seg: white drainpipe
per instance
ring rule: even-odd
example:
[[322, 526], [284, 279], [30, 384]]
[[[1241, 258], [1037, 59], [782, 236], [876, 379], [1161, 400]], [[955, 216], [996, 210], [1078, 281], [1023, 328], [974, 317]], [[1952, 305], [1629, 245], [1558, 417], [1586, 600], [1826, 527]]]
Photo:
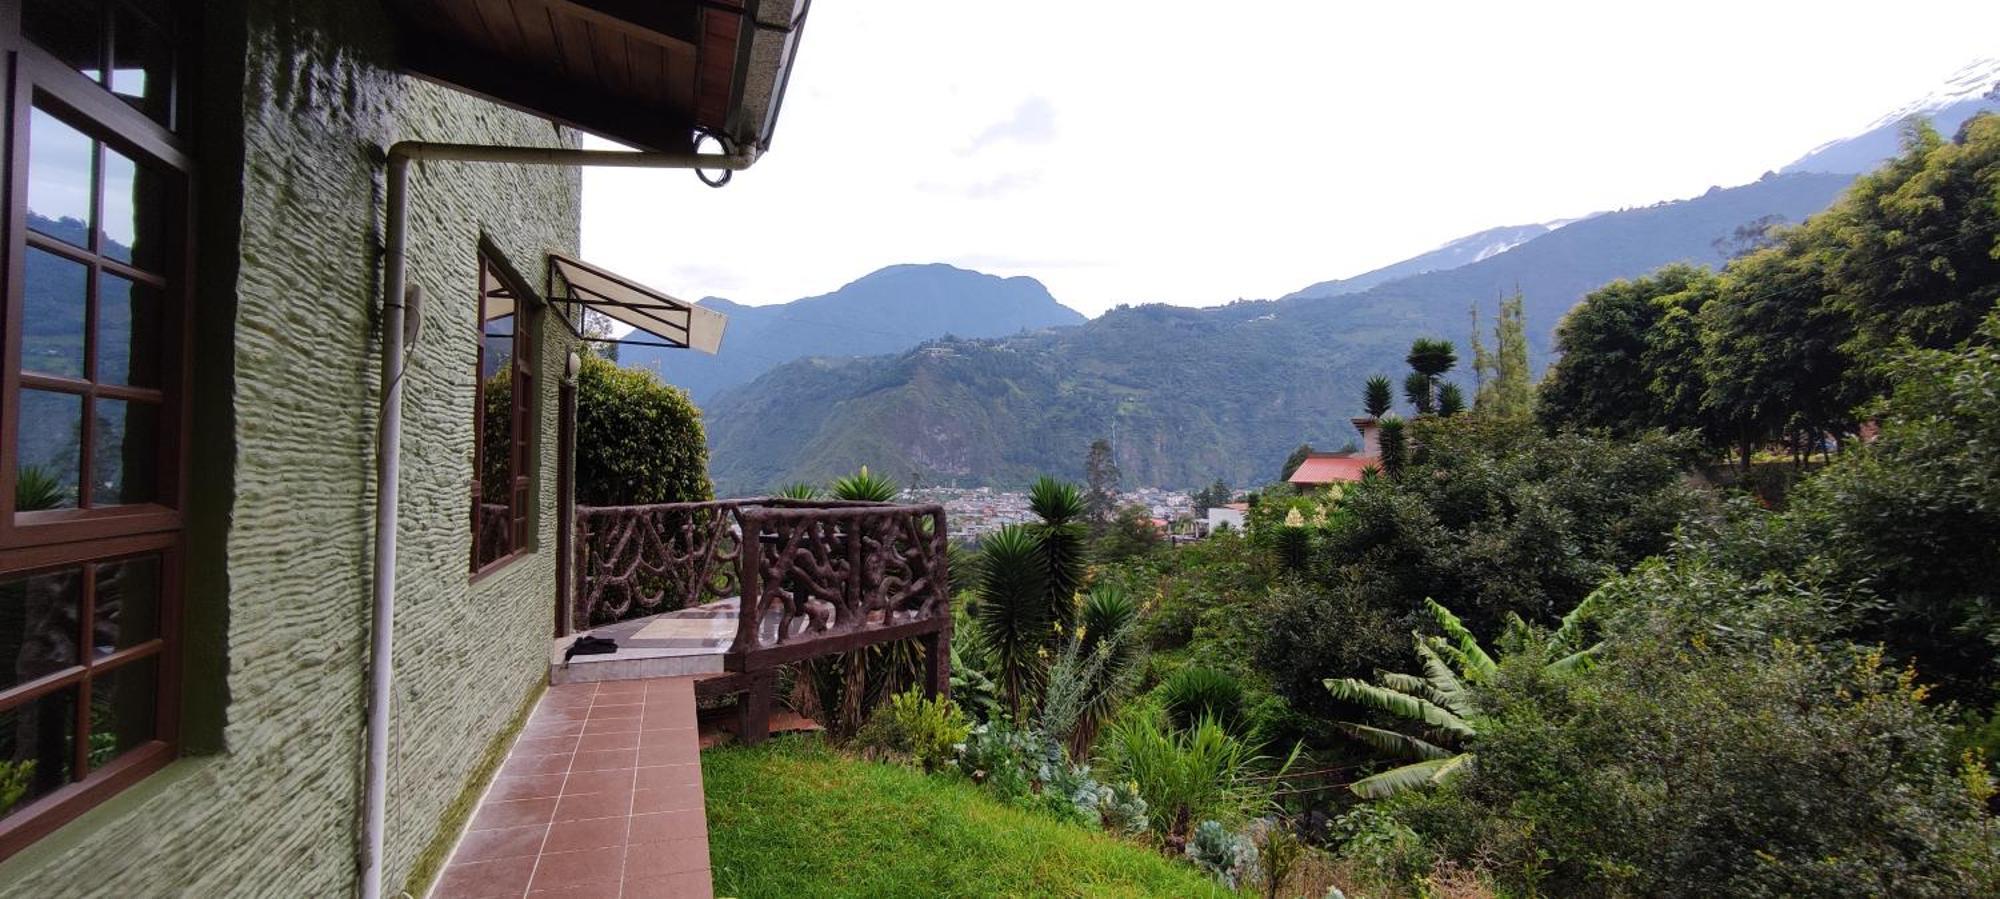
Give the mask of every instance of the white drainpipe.
[[745, 170], [758, 158], [755, 150], [726, 154], [662, 153], [434, 143], [403, 141], [388, 149], [382, 333], [382, 407], [379, 431], [369, 695], [363, 833], [360, 847], [363, 899], [381, 899], [386, 825], [386, 800], [393, 675], [392, 647], [399, 496], [401, 415], [405, 350], [409, 162], [427, 160], [535, 165], [724, 170]]

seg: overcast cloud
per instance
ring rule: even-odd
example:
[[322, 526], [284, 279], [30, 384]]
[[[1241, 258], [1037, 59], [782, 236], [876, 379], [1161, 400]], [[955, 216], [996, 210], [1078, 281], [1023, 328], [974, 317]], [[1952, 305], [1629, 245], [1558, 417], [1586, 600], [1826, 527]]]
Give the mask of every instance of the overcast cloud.
[[721, 191], [704, 187], [689, 173], [598, 169], [585, 174], [584, 251], [592, 260], [687, 298], [715, 295], [757, 305], [824, 293], [888, 263], [939, 261], [1042, 280], [1058, 299], [1092, 316], [1122, 301], [1204, 305], [1271, 296], [1396, 261], [1473, 231], [1696, 195], [1713, 185], [1744, 184], [1928, 91], [1975, 57], [2000, 55], [2000, 2], [1808, 3], [1804, 2], [1516, 3], [1134, 3], [817, 0], [770, 153]]

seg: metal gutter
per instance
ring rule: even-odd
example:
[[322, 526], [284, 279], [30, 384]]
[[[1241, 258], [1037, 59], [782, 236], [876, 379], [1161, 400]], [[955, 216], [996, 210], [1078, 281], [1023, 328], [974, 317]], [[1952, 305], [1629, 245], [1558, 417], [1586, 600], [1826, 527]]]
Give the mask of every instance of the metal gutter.
[[381, 899], [386, 825], [386, 801], [393, 680], [393, 619], [395, 603], [403, 381], [406, 364], [406, 326], [410, 305], [420, 305], [421, 293], [407, 286], [407, 255], [409, 164], [412, 160], [533, 165], [679, 169], [743, 170], [755, 163], [759, 151], [752, 147], [730, 154], [661, 153], [401, 141], [388, 149], [385, 211], [382, 340], [382, 405], [378, 432], [373, 595], [370, 637], [370, 681], [366, 723], [367, 739], [363, 829], [359, 851], [362, 870], [362, 899]]

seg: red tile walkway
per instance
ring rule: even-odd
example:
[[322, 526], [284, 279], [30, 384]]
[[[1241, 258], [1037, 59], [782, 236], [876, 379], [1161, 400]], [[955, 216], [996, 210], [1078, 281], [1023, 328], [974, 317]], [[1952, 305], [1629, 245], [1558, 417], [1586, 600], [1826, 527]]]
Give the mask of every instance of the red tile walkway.
[[544, 695], [474, 815], [431, 895], [435, 899], [514, 897], [638, 899], [712, 896], [692, 678], [675, 677], [552, 686]]

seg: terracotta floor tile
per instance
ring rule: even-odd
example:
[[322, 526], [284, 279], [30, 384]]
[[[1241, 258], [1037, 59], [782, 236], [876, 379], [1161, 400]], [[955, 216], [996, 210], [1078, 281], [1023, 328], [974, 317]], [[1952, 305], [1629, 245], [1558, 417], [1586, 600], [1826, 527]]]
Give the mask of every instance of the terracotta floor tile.
[[655, 733], [680, 735], [679, 739], [665, 740], [662, 745], [642, 746], [638, 753], [638, 766], [643, 767], [666, 765], [686, 765], [699, 763], [699, 744], [695, 730], [681, 731], [664, 731]]
[[537, 724], [583, 720], [589, 717], [591, 707], [587, 705], [577, 705], [560, 707], [542, 707], [532, 714], [529, 720], [531, 726]]
[[586, 820], [560, 821], [551, 825], [548, 830], [546, 843], [542, 849], [543, 853], [557, 853], [621, 845], [626, 842], [629, 818], [624, 813], [614, 817], [598, 818]]
[[[661, 843], [700, 843], [702, 847], [702, 867], [708, 867], [708, 823], [698, 808], [686, 811], [670, 811], [656, 815], [633, 815], [626, 836], [626, 845], [651, 845], [655, 847]], [[690, 871], [694, 865], [682, 865], [682, 871]]]
[[642, 717], [644, 706], [636, 702], [622, 704], [606, 704], [600, 703], [592, 706], [588, 713], [588, 721], [594, 721], [612, 719], [632, 718], [636, 719]]
[[651, 766], [638, 769], [634, 785], [634, 789], [647, 790], [658, 790], [693, 785], [697, 787], [702, 783], [699, 764]]
[[572, 756], [564, 755], [517, 756], [511, 755], [500, 770], [500, 776], [516, 776], [561, 774], [567, 772]]
[[516, 743], [512, 751], [514, 755], [522, 756], [568, 754], [575, 752], [578, 748], [579, 736], [528, 737], [524, 735]]
[[603, 882], [616, 882], [621, 878], [625, 849], [621, 845], [571, 852], [542, 854], [534, 871], [532, 888], [550, 890]]
[[633, 750], [622, 749], [585, 752], [577, 752], [574, 756], [569, 769], [573, 772], [586, 772], [635, 767], [637, 753]]
[[643, 696], [648, 692], [646, 680], [627, 681], [610, 681], [598, 683], [595, 695], [597, 699], [601, 700], [608, 697], [631, 696]]
[[628, 849], [625, 859], [624, 876], [627, 881], [707, 869], [709, 862], [707, 839], [703, 836], [665, 840], [644, 844], [635, 844]]
[[640, 719], [636, 717], [629, 718], [612, 718], [591, 720], [586, 723], [582, 731], [582, 735], [635, 732], [640, 730]]
[[585, 721], [579, 720], [561, 720], [542, 722], [531, 722], [522, 729], [521, 738], [574, 737], [581, 735], [584, 729]]
[[517, 827], [468, 831], [463, 837], [451, 858], [451, 864], [457, 864], [536, 855], [542, 851], [543, 843], [549, 829], [548, 825], [536, 824]]
[[483, 803], [473, 818], [469, 830], [489, 830], [549, 823], [557, 802], [554, 797]]
[[563, 795], [598, 793], [627, 793], [634, 788], [634, 771], [630, 769], [611, 769], [601, 771], [571, 772], [563, 784]]
[[451, 866], [445, 871], [432, 895], [432, 899], [481, 899], [500, 896], [520, 896], [527, 886], [536, 865], [536, 856], [523, 856], [513, 858]]
[[626, 899], [712, 899], [711, 871], [704, 870], [656, 877], [632, 879], [625, 882], [622, 896]]
[[656, 708], [652, 706], [646, 706], [641, 721], [641, 730], [650, 731], [695, 728], [698, 723], [696, 712], [691, 702], [670, 707]]
[[555, 822], [566, 822], [605, 818], [624, 818], [631, 813], [631, 793], [621, 792], [573, 794], [563, 796], [559, 799], [551, 820]]
[[489, 802], [560, 796], [565, 778], [565, 774], [546, 774], [541, 775], [501, 776], [495, 779], [485, 798]]
[[685, 784], [680, 786], [661, 789], [637, 790], [632, 794], [631, 814], [651, 814], [665, 812], [691, 811], [698, 814], [704, 810], [704, 795], [700, 784]]
[[618, 733], [597, 734], [581, 737], [575, 747], [576, 751], [596, 751], [626, 749], [636, 749], [640, 742], [639, 732], [630, 731]]
[[601, 883], [579, 885], [561, 889], [533, 891], [527, 894], [528, 899], [620, 899], [622, 886], [618, 883], [605, 882]]

